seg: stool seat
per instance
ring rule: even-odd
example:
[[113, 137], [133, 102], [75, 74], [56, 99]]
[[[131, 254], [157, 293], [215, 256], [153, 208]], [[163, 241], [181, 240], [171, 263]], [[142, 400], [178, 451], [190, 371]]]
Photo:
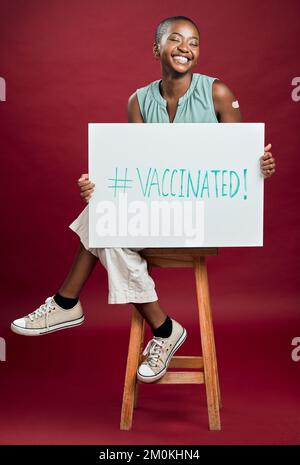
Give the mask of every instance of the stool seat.
[[145, 258], [150, 266], [163, 267], [189, 267], [193, 266], [193, 260], [199, 258], [202, 256], [210, 256], [217, 255], [219, 249], [215, 248], [146, 248], [139, 252], [141, 256]]
[[[218, 248], [145, 248], [138, 253], [147, 260], [148, 268], [150, 274], [153, 267], [162, 267], [166, 268], [179, 267], [193, 267], [194, 269], [199, 320], [202, 355], [190, 356], [173, 356], [164, 377], [150, 384], [205, 384], [208, 412], [208, 423], [211, 430], [221, 430], [220, 414], [221, 400], [214, 335], [210, 301], [206, 261], [206, 256], [214, 256], [218, 254]], [[138, 392], [140, 385], [145, 384], [137, 379], [136, 371], [143, 358], [142, 354], [143, 350], [145, 327], [145, 320], [133, 305], [124, 387], [120, 426], [120, 430], [131, 430], [133, 418], [133, 410], [137, 407], [138, 399]], [[170, 371], [171, 368], [190, 368], [198, 371]]]

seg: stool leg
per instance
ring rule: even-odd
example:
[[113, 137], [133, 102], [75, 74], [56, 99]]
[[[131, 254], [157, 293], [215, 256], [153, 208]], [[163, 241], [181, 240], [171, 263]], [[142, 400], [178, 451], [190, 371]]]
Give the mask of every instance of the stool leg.
[[[211, 330], [211, 340], [214, 353], [215, 370], [217, 387], [219, 406], [220, 410], [222, 407], [221, 395], [219, 379], [218, 368], [217, 358], [216, 354], [216, 350], [214, 334], [214, 329], [213, 327], [212, 314], [210, 310], [209, 314]], [[209, 303], [210, 309], [211, 307]], [[209, 301], [210, 303], [210, 298]]]
[[209, 426], [210, 430], [221, 430], [219, 406], [218, 379], [216, 358], [216, 354], [214, 345], [213, 328], [210, 305], [208, 281], [205, 257], [201, 257], [194, 260], [194, 266], [199, 317], [202, 352], [204, 367], [204, 375], [208, 408]]
[[134, 402], [135, 404], [135, 398], [137, 394], [136, 387], [136, 370], [137, 370], [140, 357], [140, 348], [142, 343], [142, 339], [144, 319], [138, 311], [133, 306], [132, 314], [130, 335], [125, 378], [121, 415], [120, 428], [122, 430], [130, 430], [132, 425]]
[[[142, 359], [143, 344], [144, 340], [145, 326], [145, 320], [143, 317], [142, 326], [141, 341], [139, 355], [139, 360], [138, 365], [141, 363]], [[134, 404], [134, 408], [137, 408], [138, 404], [139, 385], [140, 384], [136, 382], [135, 387]]]
[[215, 343], [214, 332], [211, 309], [210, 298], [208, 279], [207, 269], [205, 259], [203, 256], [203, 262], [204, 270], [203, 270], [206, 276], [205, 280], [207, 284], [207, 297], [209, 312], [208, 311], [207, 316], [209, 319], [209, 325], [211, 329], [210, 329], [209, 333], [211, 338], [211, 342], [213, 350], [213, 354], [215, 366], [215, 371], [217, 388], [219, 404], [219, 405], [220, 410], [222, 407], [221, 396], [219, 380], [218, 368]]

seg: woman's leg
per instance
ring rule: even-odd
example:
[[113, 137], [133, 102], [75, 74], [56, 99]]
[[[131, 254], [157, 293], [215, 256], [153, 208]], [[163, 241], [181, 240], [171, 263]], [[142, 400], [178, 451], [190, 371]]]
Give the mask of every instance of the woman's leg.
[[92, 272], [99, 259], [85, 248], [81, 242], [78, 248], [72, 264], [67, 276], [58, 291], [61, 296], [69, 298], [74, 298], [78, 297], [81, 290], [83, 286]]
[[166, 312], [165, 314], [163, 310], [160, 306], [158, 300], [154, 302], [140, 303], [135, 303], [133, 304], [149, 325], [152, 331], [156, 330], [159, 327], [164, 323], [167, 317]]
[[108, 299], [109, 304], [139, 303], [140, 304], [157, 302], [158, 298], [155, 288], [155, 284], [148, 272], [146, 260], [135, 250], [127, 248], [87, 248], [89, 251], [98, 257], [100, 261], [107, 271], [108, 275], [108, 286], [109, 290]]
[[[153, 332], [163, 324], [166, 320], [167, 316], [159, 304], [157, 295], [155, 289], [155, 284], [148, 272], [147, 262], [138, 252], [143, 249], [117, 248], [88, 248], [88, 210], [87, 206], [70, 226], [70, 227], [80, 238], [83, 245], [96, 259], [98, 258], [107, 271], [108, 275], [108, 284], [109, 288], [108, 303], [112, 304], [123, 303], [132, 303], [146, 320]], [[70, 284], [73, 288], [74, 277], [71, 272], [66, 281], [66, 289], [64, 285], [60, 289], [60, 293], [69, 292], [69, 295], [75, 295], [74, 288], [70, 290]]]
[[[98, 258], [107, 271], [108, 275], [108, 285], [109, 289], [108, 300], [108, 304], [139, 303], [152, 303], [158, 300], [154, 282], [148, 273], [146, 260], [137, 252], [142, 248], [131, 249], [127, 248], [89, 248], [89, 230], [88, 205], [75, 220], [69, 226], [79, 237], [86, 250]], [[64, 292], [63, 287], [60, 292]]]
[[82, 324], [84, 320], [84, 316], [82, 307], [78, 297], [83, 286], [99, 259], [84, 248], [83, 244], [80, 243], [68, 274], [58, 292], [53, 296], [49, 296], [39, 308], [28, 314], [13, 321], [11, 325], [12, 331], [19, 334], [33, 336], [50, 333], [54, 331], [73, 327]]
[[[58, 292], [64, 297], [71, 298], [77, 298], [83, 286], [99, 260], [100, 259], [84, 247], [81, 241], [79, 247], [75, 256], [70, 270], [66, 278]], [[158, 300], [153, 302], [139, 303], [132, 303], [150, 326], [153, 331], [163, 324], [167, 316], [159, 304]], [[98, 254], [100, 255], [100, 250], [98, 250]], [[107, 252], [111, 254], [111, 251]]]
[[[99, 260], [99, 255], [103, 256], [104, 250], [97, 249], [98, 257], [84, 247], [81, 241], [71, 267], [65, 280], [58, 291], [61, 296], [69, 298], [74, 298], [78, 297], [82, 288]], [[132, 303], [147, 322], [153, 332], [162, 325], [166, 320], [167, 316], [161, 307], [158, 300], [152, 302], [138, 303]], [[105, 254], [112, 254], [112, 250], [108, 249]], [[107, 265], [107, 260], [105, 260], [105, 264]], [[90, 249], [94, 251], [95, 253], [95, 249]]]

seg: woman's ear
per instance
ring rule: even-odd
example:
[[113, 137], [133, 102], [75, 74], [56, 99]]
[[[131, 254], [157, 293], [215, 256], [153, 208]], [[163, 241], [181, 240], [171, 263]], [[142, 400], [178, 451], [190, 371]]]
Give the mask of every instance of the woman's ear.
[[153, 46], [153, 52], [156, 59], [159, 59], [160, 54], [159, 49], [160, 48], [159, 44], [154, 43]]

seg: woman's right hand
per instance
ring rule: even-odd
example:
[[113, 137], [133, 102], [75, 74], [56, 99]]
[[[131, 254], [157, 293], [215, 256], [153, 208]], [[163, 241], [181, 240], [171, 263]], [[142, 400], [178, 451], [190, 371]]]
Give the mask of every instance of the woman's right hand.
[[89, 180], [88, 175], [89, 174], [82, 174], [78, 180], [78, 184], [80, 191], [80, 196], [88, 203], [94, 190], [95, 184], [94, 184]]

